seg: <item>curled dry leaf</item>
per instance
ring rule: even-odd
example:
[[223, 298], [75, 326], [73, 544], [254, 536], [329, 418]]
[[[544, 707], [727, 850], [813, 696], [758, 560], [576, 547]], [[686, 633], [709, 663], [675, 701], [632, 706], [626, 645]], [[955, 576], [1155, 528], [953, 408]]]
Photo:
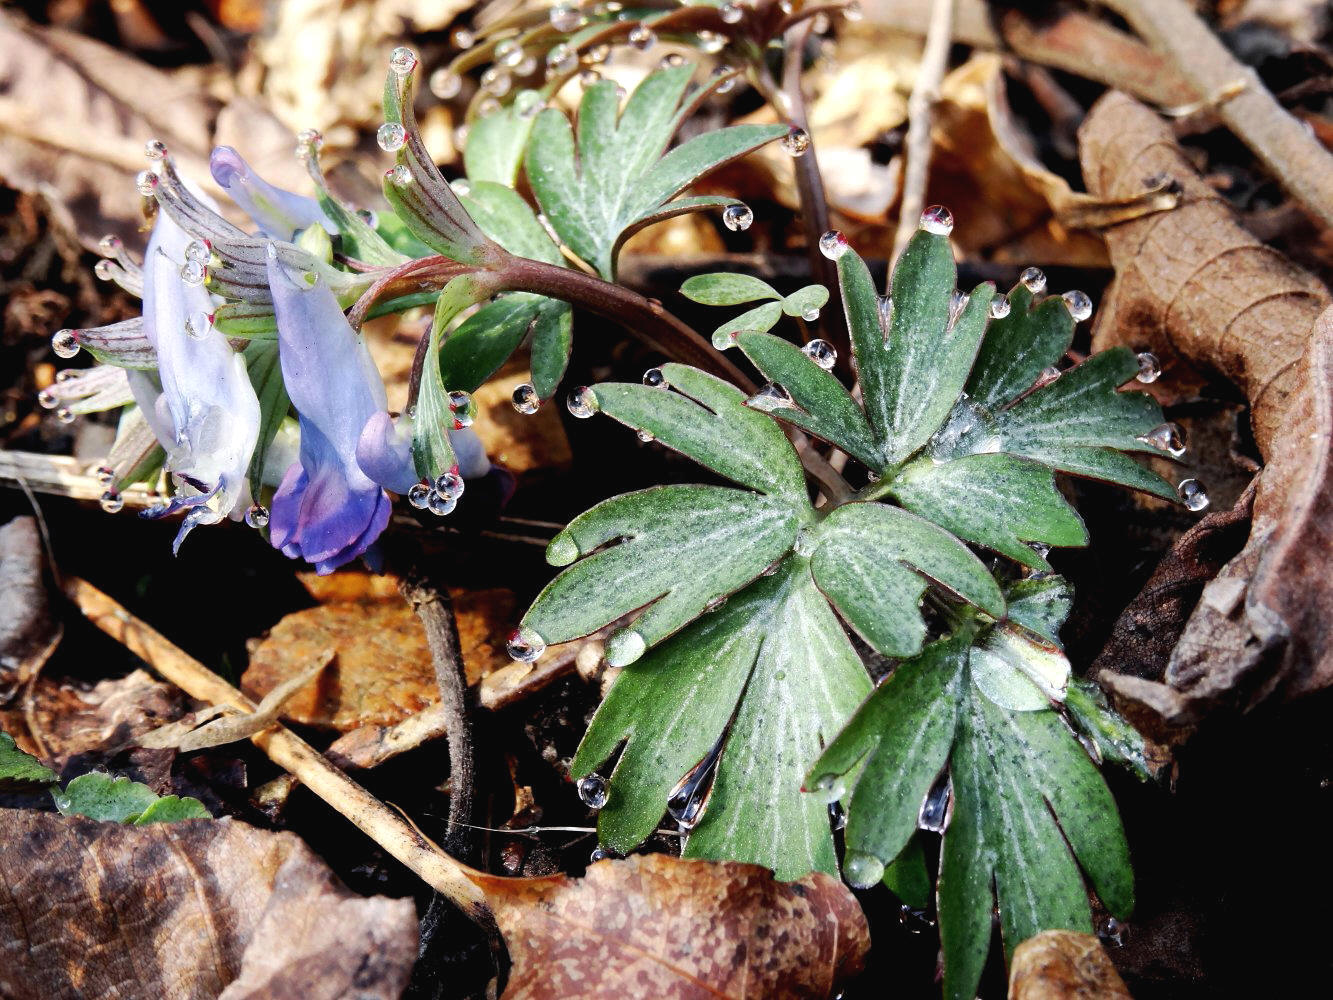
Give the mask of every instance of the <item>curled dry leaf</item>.
[[478, 873], [471, 877], [485, 890], [513, 960], [505, 1000], [585, 997], [715, 998], [719, 997], [824, 998], [862, 967], [869, 946], [868, 925], [852, 893], [835, 879], [817, 872], [794, 882], [779, 882], [763, 867], [732, 862], [685, 861], [661, 854], [593, 864], [581, 880], [564, 876], [536, 879], [510, 879]]
[[1065, 930], [1046, 930], [1023, 942], [1015, 949], [1011, 963], [1009, 996], [1011, 1000], [1130, 1000], [1130, 994], [1098, 938], [1089, 934]]
[[1273, 694], [1288, 698], [1333, 684], [1333, 578], [1326, 567], [1333, 548], [1333, 414], [1333, 316], [1328, 289], [1240, 227], [1223, 200], [1194, 173], [1167, 128], [1156, 115], [1122, 94], [1109, 94], [1096, 105], [1081, 128], [1083, 170], [1090, 190], [1101, 196], [1127, 196], [1164, 173], [1182, 186], [1182, 205], [1176, 210], [1116, 225], [1105, 233], [1117, 274], [1094, 335], [1095, 350], [1122, 344], [1154, 350], [1165, 362], [1165, 380], [1182, 376], [1191, 366], [1221, 374], [1239, 386], [1250, 400], [1255, 438], [1267, 463], [1257, 482], [1250, 536], [1243, 551], [1208, 585], [1174, 649], [1160, 684], [1138, 680], [1123, 689], [1115, 674], [1104, 672], [1101, 679], [1157, 716], [1168, 727], [1189, 729], [1218, 703], [1244, 706]]
[[43, 574], [43, 558], [40, 538], [35, 518], [25, 516], [15, 518], [0, 528], [0, 622], [0, 703], [6, 702], [16, 688], [25, 683], [39, 670], [59, 642], [61, 630], [50, 614]]
[[0, 882], [8, 890], [0, 896], [0, 994], [11, 1000], [77, 996], [98, 1000], [182, 1000], [193, 997], [250, 998], [398, 998], [405, 986], [417, 953], [416, 917], [411, 900], [357, 897], [293, 834], [262, 831], [231, 820], [186, 822], [134, 827], [22, 810], [0, 810]]

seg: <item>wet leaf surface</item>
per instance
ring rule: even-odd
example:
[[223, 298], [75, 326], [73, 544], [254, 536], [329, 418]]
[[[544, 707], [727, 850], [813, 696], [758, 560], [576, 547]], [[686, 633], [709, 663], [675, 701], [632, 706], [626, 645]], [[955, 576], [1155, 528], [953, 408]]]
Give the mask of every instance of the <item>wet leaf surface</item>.
[[155, 1000], [207, 996], [228, 998], [398, 998], [416, 955], [416, 919], [411, 901], [354, 896], [293, 834], [265, 832], [231, 820], [159, 824], [136, 828], [21, 810], [0, 810], [0, 955], [0, 994], [15, 1000], [72, 996], [101, 1000]]

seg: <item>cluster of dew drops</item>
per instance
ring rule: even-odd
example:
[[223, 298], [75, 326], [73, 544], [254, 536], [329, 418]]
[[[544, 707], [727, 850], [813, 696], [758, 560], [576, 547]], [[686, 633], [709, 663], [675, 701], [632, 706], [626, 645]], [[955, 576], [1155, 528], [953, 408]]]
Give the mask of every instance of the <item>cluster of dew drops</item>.
[[[408, 501], [415, 509], [429, 512], [437, 516], [445, 516], [453, 512], [466, 486], [456, 465], [432, 480], [424, 479], [411, 487], [407, 494]], [[475, 421], [478, 411], [478, 405], [474, 397], [468, 392], [456, 390], [448, 393], [448, 403], [455, 430], [470, 427]]]

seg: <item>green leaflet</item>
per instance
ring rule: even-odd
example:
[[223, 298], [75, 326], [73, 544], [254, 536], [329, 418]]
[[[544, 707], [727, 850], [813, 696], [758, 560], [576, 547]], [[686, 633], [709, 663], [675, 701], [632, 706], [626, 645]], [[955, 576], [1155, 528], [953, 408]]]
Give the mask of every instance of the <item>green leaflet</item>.
[[714, 746], [735, 714], [717, 768], [707, 809], [683, 849], [686, 857], [744, 860], [772, 867], [783, 880], [799, 877], [810, 870], [838, 871], [825, 803], [799, 792], [800, 779], [820, 743], [826, 741], [870, 688], [865, 671], [832, 612], [812, 583], [805, 559], [792, 558], [635, 664], [624, 669], [595, 718], [571, 766], [574, 776], [586, 775], [628, 740], [612, 776], [610, 797], [599, 817], [599, 833], [604, 844], [623, 851], [633, 847], [656, 828], [672, 785]]
[[[661, 69], [645, 78], [621, 108], [614, 81], [603, 81], [586, 88], [577, 115], [577, 136], [563, 112], [547, 108], [536, 117], [526, 155], [526, 174], [543, 211], [564, 243], [605, 278], [614, 279], [616, 252], [626, 233], [644, 222], [673, 212], [666, 203], [705, 174], [785, 133], [783, 125], [739, 125], [700, 134], [663, 155], [691, 102], [681, 107], [694, 66]], [[716, 199], [700, 199], [685, 208], [699, 209], [723, 203]]]
[[440, 353], [445, 331], [452, 320], [464, 309], [482, 296], [472, 275], [464, 274], [450, 280], [438, 298], [417, 397], [412, 407], [413, 429], [412, 451], [415, 469], [424, 480], [433, 481], [442, 474], [454, 468], [457, 462], [448, 433], [455, 423], [449, 400], [449, 391], [443, 380]]
[[284, 419], [290, 410], [290, 403], [283, 379], [276, 340], [252, 340], [243, 350], [249, 377], [260, 405], [260, 420], [259, 433], [248, 471], [248, 475], [252, 496], [259, 498], [262, 487], [262, 476], [268, 452]]
[[1095, 682], [1076, 677], [1071, 679], [1066, 696], [1065, 706], [1077, 730], [1089, 738], [1102, 758], [1126, 768], [1144, 781], [1155, 780], [1155, 766], [1149, 761], [1144, 737], [1110, 707], [1104, 693]]
[[0, 730], [0, 788], [48, 785], [57, 781], [57, 775], [34, 757], [18, 749], [12, 736]]
[[[477, 119], [470, 125], [463, 155], [465, 172], [472, 183], [490, 182], [510, 188], [514, 187], [535, 117], [521, 113], [513, 103], [495, 112]], [[484, 230], [486, 224], [478, 219]]]
[[65, 816], [84, 816], [101, 821], [141, 825], [157, 822], [173, 822], [186, 819], [212, 818], [203, 804], [196, 799], [173, 796], [160, 797], [146, 785], [132, 781], [127, 777], [116, 777], [100, 772], [94, 772], [72, 779], [63, 791], [51, 791], [58, 811]]

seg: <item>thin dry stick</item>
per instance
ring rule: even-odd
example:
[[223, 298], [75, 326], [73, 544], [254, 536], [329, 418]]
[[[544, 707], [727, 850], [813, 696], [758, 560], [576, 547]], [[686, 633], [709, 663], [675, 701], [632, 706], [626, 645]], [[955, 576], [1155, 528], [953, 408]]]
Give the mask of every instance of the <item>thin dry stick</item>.
[[[900, 211], [891, 260], [896, 260], [917, 229], [920, 216], [924, 207], [932, 148], [932, 135], [935, 107], [940, 98], [940, 86], [946, 67], [951, 40], [954, 0], [934, 0], [921, 63], [908, 103], [909, 124], [904, 151], [905, 164]], [[885, 287], [891, 282], [891, 266]]]
[[[447, 855], [284, 726], [276, 725], [251, 737], [252, 742], [389, 853], [461, 909], [471, 919], [489, 932], [494, 929], [494, 921], [484, 893], [469, 876], [481, 875]], [[75, 579], [68, 582], [67, 594], [93, 624], [133, 652], [157, 673], [196, 699], [212, 704], [227, 704], [244, 711], [253, 711], [255, 705], [239, 691], [86, 581]]]
[[1103, 0], [1104, 5], [1121, 15], [1146, 41], [1170, 57], [1204, 102], [1209, 102], [1217, 116], [1242, 140], [1279, 181], [1285, 190], [1328, 228], [1333, 230], [1333, 157], [1301, 122], [1287, 112], [1265, 87], [1255, 71], [1239, 62], [1184, 0]]

